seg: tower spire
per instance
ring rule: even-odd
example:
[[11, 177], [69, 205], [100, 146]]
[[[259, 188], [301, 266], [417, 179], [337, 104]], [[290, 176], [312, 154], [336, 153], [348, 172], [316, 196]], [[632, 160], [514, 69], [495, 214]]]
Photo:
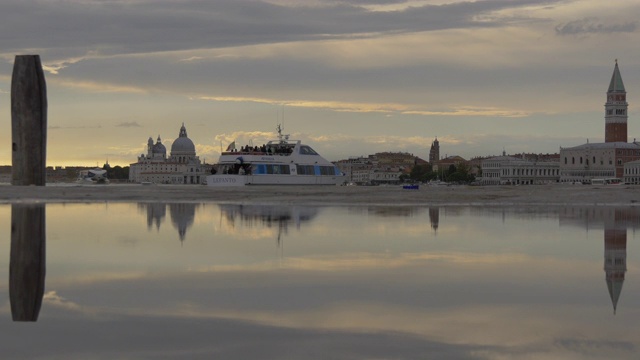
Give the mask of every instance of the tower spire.
[[628, 104], [626, 101], [626, 92], [619, 69], [618, 63], [616, 58], [614, 69], [607, 92], [607, 100], [605, 104], [605, 142], [627, 142], [627, 117]]

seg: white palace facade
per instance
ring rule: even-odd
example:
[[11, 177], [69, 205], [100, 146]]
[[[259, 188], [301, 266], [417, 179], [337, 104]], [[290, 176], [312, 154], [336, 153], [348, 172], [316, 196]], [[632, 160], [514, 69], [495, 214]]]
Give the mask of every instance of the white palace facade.
[[506, 156], [503, 151], [503, 155], [486, 159], [481, 162], [482, 174], [481, 184], [486, 185], [527, 185], [557, 183], [560, 173], [559, 162], [555, 160], [547, 160], [537, 161], [529, 160], [512, 156]]
[[196, 156], [195, 147], [194, 143], [188, 138], [186, 129], [184, 123], [180, 129], [179, 136], [172, 144], [170, 155], [167, 157], [166, 147], [163, 145], [159, 135], [154, 145], [152, 137], [148, 138], [147, 150], [147, 154], [141, 154], [136, 163], [130, 164], [129, 177], [129, 181], [141, 183], [146, 182], [160, 184], [201, 184], [205, 181], [205, 177], [210, 174], [211, 166], [206, 164], [202, 164], [198, 156]]

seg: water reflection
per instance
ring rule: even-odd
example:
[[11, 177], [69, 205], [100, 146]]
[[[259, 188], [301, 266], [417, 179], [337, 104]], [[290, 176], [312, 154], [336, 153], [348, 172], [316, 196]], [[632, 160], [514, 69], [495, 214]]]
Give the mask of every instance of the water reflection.
[[439, 222], [440, 208], [436, 207], [430, 207], [429, 210], [429, 218], [431, 227], [433, 230], [435, 235], [436, 232], [437, 234], [438, 225], [439, 227]]
[[606, 283], [615, 315], [621, 294], [627, 268], [627, 229], [637, 229], [640, 225], [640, 209], [634, 207], [630, 208], [588, 207], [570, 207], [562, 210], [559, 215], [561, 225], [576, 226], [586, 229], [603, 228], [604, 232], [604, 267]]
[[305, 206], [281, 205], [250, 205], [222, 204], [218, 206], [222, 216], [230, 227], [235, 228], [236, 224], [241, 227], [251, 228], [260, 225], [277, 229], [277, 244], [281, 246], [282, 236], [288, 234], [289, 226], [294, 226], [299, 230], [302, 223], [312, 221], [317, 215], [320, 208]]
[[[555, 359], [560, 358], [635, 359], [640, 345], [640, 284], [632, 248], [627, 249], [639, 236], [629, 231], [640, 224], [639, 210], [597, 207], [515, 208], [416, 207], [323, 207], [279, 205], [185, 204], [89, 204], [47, 205], [47, 288], [38, 326], [27, 330], [0, 322], [3, 339], [1, 358], [82, 358], [95, 353], [97, 358], [154, 357], [211, 358], [213, 353], [229, 359], [264, 358], [387, 358], [406, 359], [429, 358], [522, 358]], [[286, 234], [287, 256], [279, 257]], [[0, 257], [0, 273], [10, 268]], [[0, 312], [8, 320], [8, 307], [0, 306]], [[177, 250], [177, 238], [188, 240]], [[5, 216], [0, 204], [0, 226]], [[5, 290], [0, 282], [0, 299]]]
[[158, 232], [165, 219], [167, 210], [168, 207], [172, 225], [178, 232], [179, 239], [181, 243], [185, 242], [187, 230], [193, 225], [196, 214], [196, 209], [202, 205], [194, 203], [161, 203], [156, 202], [152, 203], [138, 203], [138, 207], [141, 211], [146, 212], [146, 221], [148, 229], [151, 230], [154, 226]]
[[172, 224], [178, 232], [181, 243], [185, 241], [187, 230], [193, 225], [195, 217], [196, 209], [198, 205], [191, 203], [169, 203], [169, 210]]
[[39, 315], [44, 293], [45, 283], [46, 263], [45, 208], [43, 204], [26, 205], [14, 204], [11, 208], [11, 247], [9, 273], [9, 288], [12, 317], [14, 321], [37, 321]]

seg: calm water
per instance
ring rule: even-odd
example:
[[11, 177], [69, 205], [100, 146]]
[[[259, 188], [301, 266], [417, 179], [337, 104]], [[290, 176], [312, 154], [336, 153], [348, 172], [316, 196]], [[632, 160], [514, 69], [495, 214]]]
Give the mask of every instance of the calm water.
[[[49, 204], [33, 211], [10, 205], [0, 205], [0, 312], [0, 358], [123, 359], [157, 358], [212, 359], [514, 359], [636, 359], [640, 344], [640, 280], [638, 254], [640, 210], [605, 208], [508, 209], [498, 208], [326, 207], [192, 204]], [[12, 215], [15, 233], [31, 227], [14, 225], [37, 222], [38, 211], [46, 217], [46, 282], [38, 322], [13, 322], [9, 290]]]

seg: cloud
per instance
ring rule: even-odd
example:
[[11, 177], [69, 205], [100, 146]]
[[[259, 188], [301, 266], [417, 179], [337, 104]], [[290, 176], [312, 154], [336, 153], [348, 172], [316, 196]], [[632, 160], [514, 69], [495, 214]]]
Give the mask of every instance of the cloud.
[[72, 129], [98, 129], [102, 128], [102, 126], [98, 124], [99, 125], [83, 126], [60, 126], [56, 125], [48, 126], [48, 129], [51, 130]]
[[338, 112], [372, 113], [372, 112], [385, 113], [395, 113], [399, 115], [449, 116], [479, 116], [502, 117], [524, 117], [530, 115], [528, 111], [521, 110], [491, 107], [476, 107], [462, 106], [459, 108], [451, 108], [440, 110], [423, 108], [424, 105], [417, 105], [394, 103], [362, 103], [334, 101], [295, 100], [293, 99], [286, 100], [262, 98], [232, 97], [200, 96], [196, 99], [205, 100], [227, 102], [252, 102], [293, 107], [320, 109], [330, 110]]
[[191, 56], [191, 57], [178, 60], [181, 62], [192, 62], [197, 61], [205, 59], [204, 58], [200, 56]]
[[[516, 2], [494, 0], [433, 5], [412, 6], [396, 10], [373, 11], [363, 5], [399, 3], [392, 0], [376, 0], [323, 3], [322, 5], [275, 4], [264, 1], [234, 0], [222, 0], [211, 2], [195, 0], [175, 1], [50, 1], [33, 3], [19, 0], [4, 0], [0, 6], [0, 29], [2, 33], [23, 34], [0, 39], [0, 48], [7, 54], [22, 52], [26, 49], [63, 56], [59, 49], [64, 49], [69, 59], [60, 58], [47, 66], [52, 73], [56, 73], [86, 54], [112, 55], [210, 48], [347, 37], [365, 37], [385, 33], [415, 32], [462, 28], [493, 27], [513, 23], [513, 19], [494, 16], [488, 21], [486, 16], [480, 21], [476, 20], [485, 15], [509, 9], [560, 2], [549, 0], [527, 0]], [[38, 28], [31, 27], [35, 23], [39, 24]]]
[[140, 127], [142, 126], [135, 121], [130, 121], [128, 122], [122, 122], [116, 125], [118, 127]]
[[573, 21], [566, 23], [557, 25], [555, 29], [557, 35], [569, 35], [592, 34], [607, 34], [619, 32], [635, 32], [637, 25], [637, 21], [631, 21], [622, 23], [606, 25], [600, 22], [598, 18], [592, 17]]

